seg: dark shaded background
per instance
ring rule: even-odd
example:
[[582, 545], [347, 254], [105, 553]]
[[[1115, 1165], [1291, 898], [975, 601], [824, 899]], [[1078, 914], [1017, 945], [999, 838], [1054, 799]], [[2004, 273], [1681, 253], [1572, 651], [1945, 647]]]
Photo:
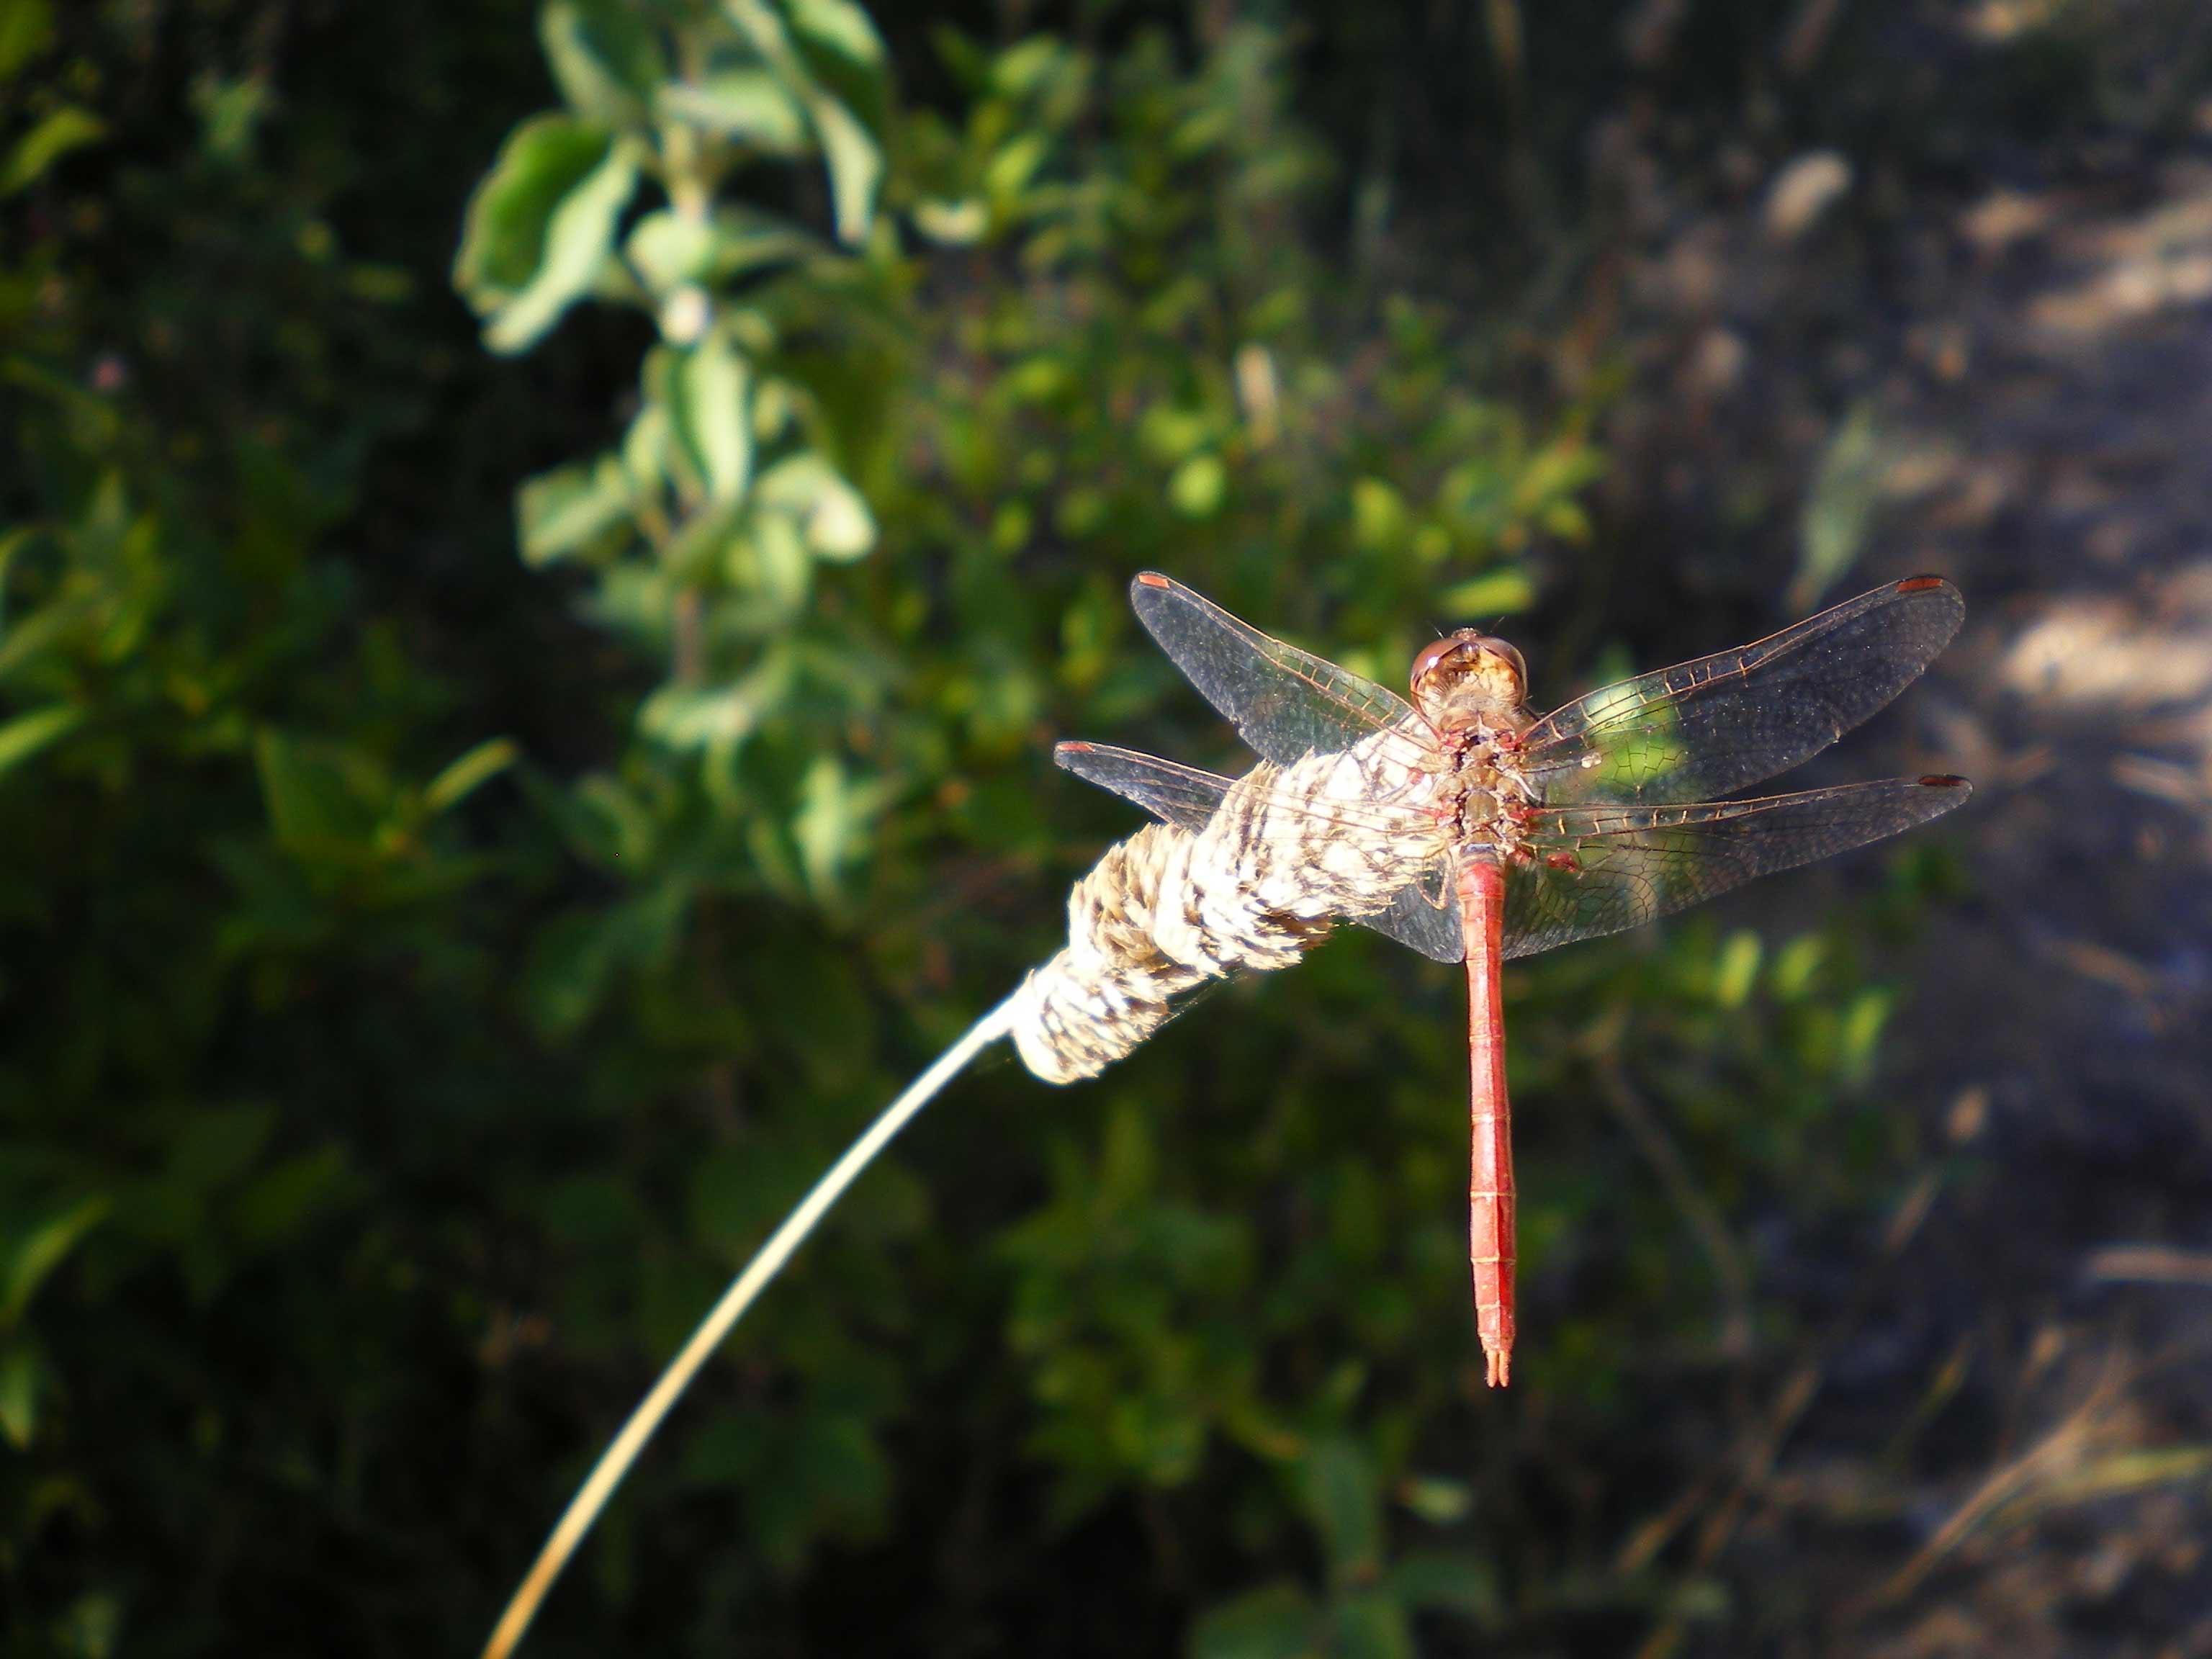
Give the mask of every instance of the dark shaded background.
[[[1729, 645], [1875, 580], [1936, 568], [1968, 591], [1967, 631], [1922, 686], [1813, 775], [1962, 771], [1978, 793], [1939, 834], [1753, 890], [1695, 919], [1528, 963], [1509, 981], [1524, 1204], [1523, 1348], [1510, 1395], [1483, 1390], [1464, 1287], [1461, 1002], [1449, 976], [1361, 937], [1209, 1001], [1097, 1085], [1049, 1092], [1005, 1062], [955, 1086], [742, 1329], [550, 1603], [531, 1651], [2210, 1654], [2211, 999], [2212, 15], [2185, 0], [959, 7], [878, 16], [898, 95], [878, 240], [763, 290], [823, 444], [866, 495], [881, 533], [867, 558], [817, 574], [804, 611], [693, 674], [582, 565], [531, 570], [514, 554], [517, 484], [617, 437], [653, 330], [634, 311], [586, 305], [525, 356], [491, 356], [450, 281], [465, 203], [514, 124], [556, 101], [527, 5], [0, 4], [0, 399], [9, 437], [0, 476], [0, 1606], [22, 1653], [469, 1650], [605, 1437], [750, 1246], [898, 1083], [1053, 947], [1064, 886], [1130, 818], [1048, 767], [1049, 742], [1075, 733], [1217, 761], [1228, 744], [1120, 612], [1121, 585], [1149, 564], [1380, 676], [1431, 627], [1506, 613], [1548, 702], [1621, 670]], [[667, 685], [713, 689], [784, 643], [812, 665], [733, 761], [683, 750], [652, 715]], [[1045, 159], [979, 246], [934, 245], [912, 216], [1034, 130]], [[990, 56], [1043, 36], [1097, 71], [1017, 96]], [[826, 226], [814, 169], [739, 173], [729, 195]], [[1280, 375], [1284, 435], [1263, 441], [1231, 364], [1258, 341]], [[449, 805], [443, 769], [503, 738], [514, 759]]]

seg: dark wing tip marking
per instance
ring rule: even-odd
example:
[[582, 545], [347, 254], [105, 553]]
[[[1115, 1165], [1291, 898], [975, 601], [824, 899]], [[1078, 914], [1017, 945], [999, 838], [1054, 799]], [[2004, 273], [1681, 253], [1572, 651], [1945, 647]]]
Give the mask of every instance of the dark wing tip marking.
[[1923, 787], [1960, 791], [1963, 793], [1971, 793], [1972, 786], [1969, 780], [1954, 775], [1927, 775], [1918, 778], [1917, 784]]
[[1903, 594], [1943, 589], [1952, 586], [1945, 577], [1931, 574], [1922, 574], [1902, 580], [1895, 585], [1894, 592]]

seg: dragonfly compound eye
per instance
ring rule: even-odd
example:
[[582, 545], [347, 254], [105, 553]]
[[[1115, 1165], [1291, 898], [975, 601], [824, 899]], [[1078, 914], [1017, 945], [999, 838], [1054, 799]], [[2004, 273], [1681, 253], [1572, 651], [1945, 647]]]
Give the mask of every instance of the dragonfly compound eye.
[[1438, 640], [1419, 653], [1413, 662], [1409, 677], [1410, 683], [1417, 690], [1428, 678], [1437, 671], [1440, 664], [1462, 649], [1463, 641], [1458, 635]]

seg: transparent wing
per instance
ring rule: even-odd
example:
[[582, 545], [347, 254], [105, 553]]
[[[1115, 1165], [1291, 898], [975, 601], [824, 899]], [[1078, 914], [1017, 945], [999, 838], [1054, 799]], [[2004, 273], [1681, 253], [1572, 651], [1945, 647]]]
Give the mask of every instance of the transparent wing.
[[1963, 778], [1932, 776], [1888, 780], [1748, 800], [1686, 805], [1540, 808], [1526, 827], [1532, 859], [1507, 863], [1504, 954], [1511, 958], [1624, 930], [1705, 900], [1751, 879], [1866, 845], [1934, 818], [1965, 802], [1972, 789]]
[[1395, 726], [1403, 731], [1408, 764], [1429, 744], [1410, 704], [1391, 692], [1304, 651], [1266, 635], [1170, 578], [1147, 571], [1132, 582], [1130, 602], [1140, 622], [1200, 694], [1237, 726], [1246, 744], [1266, 759], [1290, 765], [1308, 754], [1340, 750]]
[[1134, 803], [1164, 822], [1193, 831], [1202, 828], [1209, 821], [1233, 781], [1220, 775], [1133, 750], [1083, 742], [1065, 742], [1056, 745], [1053, 757], [1057, 766]]
[[[1134, 803], [1165, 822], [1193, 831], [1206, 825], [1234, 781], [1165, 759], [1109, 745], [1070, 741], [1055, 746], [1056, 764]], [[1464, 957], [1462, 921], [1453, 897], [1449, 862], [1441, 857], [1425, 872], [1421, 880], [1400, 890], [1387, 909], [1356, 921], [1439, 962], [1457, 963]], [[1364, 822], [1351, 803], [1323, 817], [1297, 801], [1279, 803], [1280, 807], [1349, 830], [1388, 830], [1392, 823], [1380, 815]]]
[[1357, 920], [1358, 924], [1376, 932], [1435, 961], [1455, 964], [1466, 959], [1465, 929], [1454, 890], [1451, 864], [1441, 859], [1432, 864], [1421, 882], [1401, 888], [1384, 911]]
[[1682, 801], [1724, 795], [1794, 767], [1882, 708], [1913, 681], [1958, 631], [1965, 606], [1957, 589], [1941, 578], [1922, 575], [1873, 590], [1751, 645], [1664, 669], [1592, 693], [1551, 714], [1522, 735], [1522, 769], [1547, 805]]

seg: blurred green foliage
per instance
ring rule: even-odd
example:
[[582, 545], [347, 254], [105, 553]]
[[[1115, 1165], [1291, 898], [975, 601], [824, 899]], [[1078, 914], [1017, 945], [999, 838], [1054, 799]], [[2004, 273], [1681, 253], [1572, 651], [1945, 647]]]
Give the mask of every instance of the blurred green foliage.
[[[0, 1575], [17, 1651], [452, 1650], [477, 1639], [585, 1462], [727, 1274], [896, 1084], [1053, 946], [1063, 886], [1129, 818], [1045, 764], [1054, 736], [1083, 732], [1216, 759], [1226, 743], [1126, 617], [1127, 574], [1152, 565], [1386, 680], [1437, 621], [1517, 613], [1584, 538], [1604, 376], [1570, 399], [1494, 398], [1495, 331], [1337, 254], [1316, 228], [1350, 182], [1339, 144], [1292, 118], [1293, 33], [1263, 16], [1188, 29], [1089, 7], [1062, 33], [906, 27], [890, 49], [848, 0], [585, 0], [295, 18], [241, 3], [175, 15], [0, 0], [0, 379], [9, 457], [0, 474]], [[1654, 1604], [1680, 1587], [1608, 1576], [1579, 1460], [1638, 1469], [1636, 1395], [1790, 1338], [1738, 1255], [1716, 1255], [1596, 1099], [1666, 1125], [1722, 1226], [1850, 1224], [1910, 1149], [1868, 1097], [1889, 991], [1866, 983], [1843, 927], [1774, 942], [1700, 923], [1538, 961], [1509, 980], [1524, 1189], [1524, 1382], [1506, 1399], [1481, 1390], [1465, 1281], [1462, 1004], [1448, 976], [1360, 936], [1278, 982], [1228, 991], [1096, 1086], [1049, 1093], [1007, 1065], [967, 1082], [851, 1200], [661, 1443], [532, 1638], [539, 1651], [1042, 1645], [1249, 1656], [1407, 1652], [1429, 1620], [1477, 1636]], [[447, 261], [493, 354], [479, 356], [443, 292]], [[1603, 1498], [1612, 1523], [1665, 1490], [1663, 1474]]]

